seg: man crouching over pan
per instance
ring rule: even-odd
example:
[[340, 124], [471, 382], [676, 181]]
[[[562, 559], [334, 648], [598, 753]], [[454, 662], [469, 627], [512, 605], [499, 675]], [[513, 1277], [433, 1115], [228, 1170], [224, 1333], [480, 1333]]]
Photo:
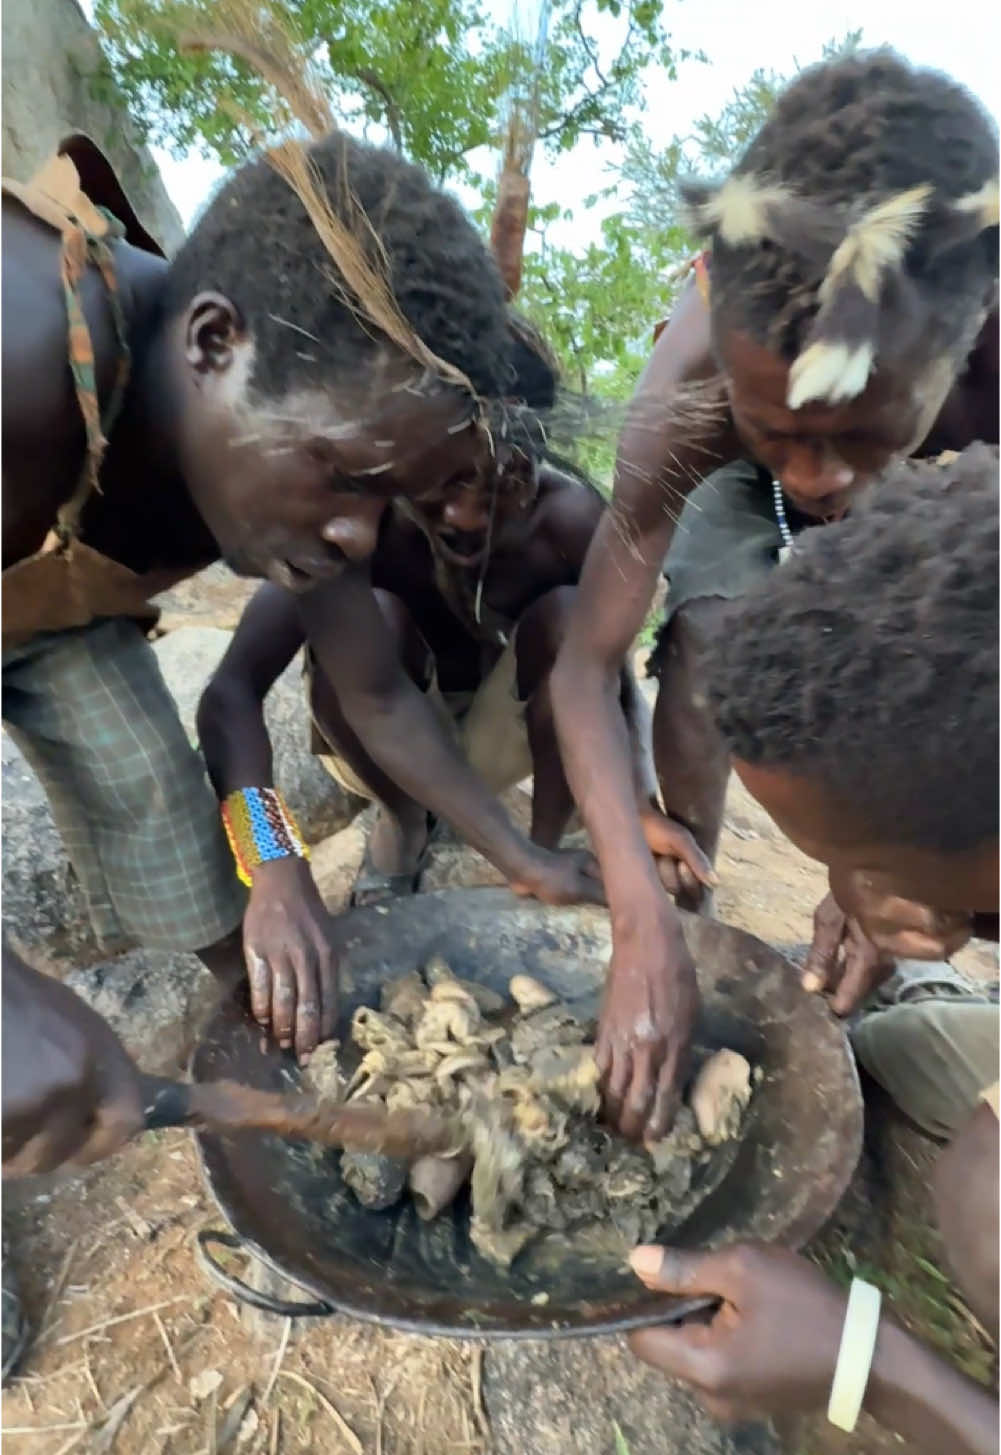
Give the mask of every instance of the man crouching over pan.
[[[709, 663], [712, 706], [743, 783], [801, 850], [828, 865], [834, 902], [851, 934], [844, 958], [831, 955], [826, 988], [840, 992], [839, 976], [853, 975], [851, 993], [837, 1008], [864, 1007], [851, 1035], [859, 1060], [915, 1122], [947, 1142], [936, 1167], [934, 1199], [949, 1266], [970, 1308], [996, 1338], [998, 1323], [998, 1007], [990, 993], [957, 993], [940, 970], [916, 985], [894, 969], [893, 953], [936, 959], [974, 933], [998, 938], [998, 449], [975, 444], [946, 464], [910, 462], [894, 467], [870, 503], [843, 522], [806, 535], [780, 570], [730, 611]], [[629, 1339], [639, 1357], [693, 1386], [723, 1420], [751, 1411], [793, 1413], [826, 1408], [832, 1424], [851, 1431], [862, 1408], [905, 1440], [907, 1449], [985, 1454], [998, 1450], [997, 1401], [881, 1313], [878, 1290], [856, 1278], [848, 1297], [805, 1259], [779, 1248], [746, 1245], [704, 1254], [648, 1247], [634, 1250], [633, 1268], [649, 1286], [684, 1295], [713, 1294], [722, 1300], [710, 1323], [641, 1331]]]
[[[201, 701], [198, 731], [211, 778], [223, 804], [247, 785], [272, 785], [272, 754], [263, 713], [264, 696], [300, 647], [306, 642], [307, 687], [314, 748], [336, 780], [380, 805], [351, 900], [357, 906], [416, 891], [427, 853], [431, 816], [443, 817], [505, 874], [514, 889], [554, 904], [601, 894], [590, 856], [556, 852], [573, 806], [552, 725], [548, 681], [584, 557], [605, 507], [599, 493], [581, 478], [544, 458], [529, 414], [512, 405], [511, 429], [489, 473], [458, 475], [412, 502], [391, 501], [382, 515], [372, 558], [315, 593], [307, 633], [300, 601], [272, 585], [263, 586], [248, 606], [233, 641]], [[268, 944], [272, 974], [295, 980], [317, 942], [326, 916], [307, 864], [294, 853], [253, 868], [248, 923], [262, 927], [254, 943]], [[637, 794], [656, 797], [648, 741], [648, 713], [629, 669], [621, 673], [622, 732], [630, 737]], [[709, 876], [709, 866], [687, 831], [664, 820], [665, 850], [678, 877], [691, 885]], [[515, 830], [495, 795], [533, 774], [531, 844]], [[407, 704], [422, 693], [436, 709], [425, 730], [416, 731]], [[533, 388], [537, 392], [542, 364], [537, 358]]]

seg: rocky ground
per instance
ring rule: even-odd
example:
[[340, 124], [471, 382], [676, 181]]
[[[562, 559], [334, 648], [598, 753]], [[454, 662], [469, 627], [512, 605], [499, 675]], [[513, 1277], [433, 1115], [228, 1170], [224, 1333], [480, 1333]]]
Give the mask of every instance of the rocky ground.
[[[849, 1440], [816, 1421], [797, 1429], [722, 1432], [682, 1393], [632, 1361], [618, 1339], [476, 1345], [406, 1336], [339, 1319], [304, 1324], [248, 1314], [203, 1278], [192, 1252], [196, 1233], [219, 1220], [185, 1133], [147, 1134], [111, 1162], [81, 1175], [64, 1174], [5, 1187], [5, 1216], [38, 1338], [34, 1352], [3, 1402], [3, 1433], [11, 1448], [41, 1455], [116, 1451], [123, 1455], [200, 1455], [204, 1452], [352, 1452], [356, 1455], [623, 1455], [734, 1455], [783, 1450], [797, 1455], [898, 1450], [900, 1444], [867, 1425]], [[13, 744], [3, 738], [5, 924], [32, 960], [65, 976], [115, 1022], [145, 1070], [170, 1072], [182, 1066], [214, 997], [210, 979], [191, 956], [152, 955], [136, 949], [109, 962], [93, 942], [44, 801]], [[986, 1383], [995, 1378], [995, 1351], [940, 1271], [940, 1249], [926, 1219], [926, 1185], [934, 1148], [873, 1101], [867, 1154], [837, 1217], [811, 1252], [836, 1277], [846, 1281], [854, 1267], [879, 1280], [900, 1316]], [[785, 842], [753, 801], [732, 784], [720, 860], [719, 916], [777, 945], [793, 945], [809, 937], [811, 912], [824, 887], [823, 873]], [[328, 904], [343, 907], [362, 852], [364, 824], [308, 753], [295, 663], [268, 704], [282, 783], [314, 842], [313, 869]], [[223, 649], [247, 589], [218, 568], [169, 598], [157, 654], [189, 728], [200, 687]], [[427, 887], [497, 882], [497, 875], [473, 852], [444, 842], [428, 871]], [[979, 944], [964, 951], [963, 966], [973, 975], [996, 976], [996, 953]], [[516, 790], [511, 811], [524, 818], [528, 797]]]

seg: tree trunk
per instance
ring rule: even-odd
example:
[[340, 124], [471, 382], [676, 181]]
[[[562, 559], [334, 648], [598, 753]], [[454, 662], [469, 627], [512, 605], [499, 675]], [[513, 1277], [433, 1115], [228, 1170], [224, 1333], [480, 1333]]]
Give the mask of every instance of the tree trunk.
[[518, 170], [516, 163], [508, 162], [499, 179], [497, 200], [491, 226], [491, 246], [504, 283], [508, 302], [515, 298], [520, 288], [531, 185], [529, 177]]

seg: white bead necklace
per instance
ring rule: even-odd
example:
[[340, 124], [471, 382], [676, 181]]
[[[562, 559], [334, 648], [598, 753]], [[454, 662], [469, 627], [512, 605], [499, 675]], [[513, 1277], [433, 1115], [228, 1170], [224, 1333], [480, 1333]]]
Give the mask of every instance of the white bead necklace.
[[784, 561], [792, 550], [794, 539], [787, 520], [781, 483], [776, 478], [772, 483], [774, 511], [782, 543], [779, 553], [779, 562]]

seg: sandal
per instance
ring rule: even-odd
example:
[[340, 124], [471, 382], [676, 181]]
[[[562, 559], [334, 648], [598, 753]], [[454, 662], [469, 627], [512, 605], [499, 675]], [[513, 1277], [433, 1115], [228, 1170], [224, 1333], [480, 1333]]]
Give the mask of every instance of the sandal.
[[[954, 1000], [965, 999], [996, 1004], [1000, 996], [998, 982], [972, 980], [954, 969], [946, 962], [931, 962], [901, 960], [890, 977], [870, 995], [863, 1009], [868, 1013], [903, 1004], [915, 1004], [930, 1000]], [[776, 946], [780, 953], [799, 969], [804, 969], [811, 946], [808, 941]]]
[[998, 983], [973, 981], [955, 970], [946, 962], [900, 961], [893, 973], [872, 995], [872, 1010], [936, 1000], [967, 1000], [984, 1003], [996, 1003], [998, 999]]
[[16, 1271], [9, 1257], [5, 1238], [2, 1253], [2, 1335], [2, 1364], [0, 1374], [4, 1387], [10, 1377], [17, 1369], [30, 1339], [30, 1328], [23, 1314]]
[[390, 899], [410, 896], [419, 892], [421, 878], [429, 859], [434, 822], [429, 815], [427, 838], [413, 869], [392, 875], [379, 870], [372, 861], [369, 840], [366, 840], [364, 855], [349, 898], [350, 908], [370, 907]]

